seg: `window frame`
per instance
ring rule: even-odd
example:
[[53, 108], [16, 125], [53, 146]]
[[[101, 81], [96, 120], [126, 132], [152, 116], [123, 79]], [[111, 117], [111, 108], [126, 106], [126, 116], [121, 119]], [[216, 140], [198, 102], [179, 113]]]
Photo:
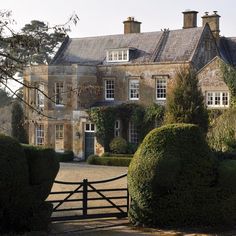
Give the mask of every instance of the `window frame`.
[[[140, 96], [140, 83], [139, 79], [129, 79], [129, 100], [139, 100]], [[138, 83], [138, 87], [135, 88], [135, 86], [133, 88], [130, 86], [134, 85], [137, 85]], [[133, 96], [135, 95], [138, 97]], [[137, 91], [139, 92], [134, 92]]]
[[[62, 81], [57, 81], [59, 82], [55, 82], [55, 106], [59, 107], [63, 107], [64, 106], [63, 101], [64, 103], [64, 98], [63, 94], [64, 90], [64, 82]], [[61, 84], [63, 86], [60, 86]], [[58, 84], [59, 86], [57, 86]]]
[[84, 124], [84, 132], [95, 132], [96, 130], [95, 124], [93, 123], [88, 122]]
[[[55, 140], [64, 140], [64, 125], [62, 124], [55, 124]], [[59, 130], [58, 128], [59, 126]]]
[[44, 91], [44, 84], [39, 84], [37, 89], [36, 90], [36, 107], [43, 108], [44, 106], [44, 97], [45, 97], [43, 93]]
[[[220, 108], [229, 107], [230, 99], [230, 95], [228, 91], [206, 91], [206, 97], [205, 102], [207, 107], [210, 108]], [[224, 98], [227, 98], [227, 104], [224, 104]], [[219, 102], [217, 105], [217, 101], [219, 101]], [[225, 96], [226, 95], [228, 96]]]
[[[155, 93], [156, 97], [155, 95], [157, 101], [166, 101], [167, 89], [167, 85], [168, 77], [166, 76], [155, 76]], [[164, 87], [162, 82], [159, 88], [158, 87], [158, 81], [162, 81], [165, 80], [164, 85]], [[164, 96], [157, 96], [161, 94], [163, 95], [164, 93]]]
[[129, 49], [109, 49], [111, 50], [107, 50], [106, 57], [106, 61], [109, 62], [128, 62], [129, 60], [129, 56], [130, 54]]
[[139, 141], [139, 135], [138, 130], [134, 123], [131, 121], [129, 123], [129, 132], [128, 130], [129, 134], [129, 142], [135, 145], [137, 145]]
[[[105, 79], [104, 82], [104, 94], [105, 100], [111, 101], [115, 100], [115, 83], [114, 79]], [[113, 86], [114, 87], [108, 88], [108, 85], [109, 87], [108, 82], [112, 82], [114, 84], [109, 86]], [[111, 94], [109, 96], [108, 98], [108, 94]], [[110, 96], [113, 94], [113, 97]], [[109, 93], [108, 92], [109, 90]]]
[[114, 137], [120, 137], [121, 135], [121, 122], [118, 118], [118, 120], [115, 120], [114, 129]]
[[38, 146], [43, 146], [45, 143], [45, 135], [44, 124], [37, 124], [35, 128], [35, 144]]

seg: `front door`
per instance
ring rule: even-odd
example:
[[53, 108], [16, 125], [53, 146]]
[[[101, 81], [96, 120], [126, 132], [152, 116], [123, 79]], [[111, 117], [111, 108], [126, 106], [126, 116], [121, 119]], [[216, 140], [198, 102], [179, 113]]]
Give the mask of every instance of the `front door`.
[[95, 137], [94, 131], [95, 132], [94, 124], [90, 123], [86, 123], [85, 126], [85, 160], [87, 159], [89, 155], [94, 154]]

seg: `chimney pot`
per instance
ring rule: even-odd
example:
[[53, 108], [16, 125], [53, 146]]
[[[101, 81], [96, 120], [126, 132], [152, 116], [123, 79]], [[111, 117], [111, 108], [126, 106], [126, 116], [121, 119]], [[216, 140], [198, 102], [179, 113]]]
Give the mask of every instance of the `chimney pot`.
[[184, 16], [183, 22], [184, 21], [183, 25], [183, 29], [192, 28], [197, 27], [197, 13], [198, 13], [197, 11], [187, 10], [183, 12], [182, 12]]
[[128, 17], [126, 21], [122, 22], [124, 23], [124, 34], [131, 33], [140, 33], [140, 28], [141, 22], [138, 22], [138, 21], [133, 18], [135, 17]]

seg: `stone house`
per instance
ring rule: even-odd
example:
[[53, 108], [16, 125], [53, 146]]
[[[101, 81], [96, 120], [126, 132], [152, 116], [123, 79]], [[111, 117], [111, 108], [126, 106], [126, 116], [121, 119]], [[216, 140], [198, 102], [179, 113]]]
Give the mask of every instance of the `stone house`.
[[[206, 103], [209, 108], [219, 107], [226, 108], [229, 104], [229, 91], [219, 72], [219, 60], [236, 65], [236, 38], [220, 38], [219, 22], [220, 16], [215, 12], [210, 16], [207, 12], [202, 18], [202, 27], [197, 27], [197, 11], [184, 11], [183, 16], [183, 28], [178, 30], [171, 30], [165, 29], [161, 31], [144, 33], [140, 32], [141, 23], [130, 17], [124, 23], [124, 34], [70, 39], [68, 37], [61, 46], [50, 65], [45, 66], [33, 66], [26, 69], [24, 75], [25, 83], [39, 89], [25, 88], [24, 92], [25, 100], [34, 108], [24, 107], [28, 121], [29, 143], [37, 145], [43, 145], [55, 148], [57, 151], [72, 150], [78, 158], [86, 159], [89, 154], [94, 153], [100, 154], [104, 151], [102, 146], [97, 141], [95, 136], [96, 126], [89, 120], [86, 109], [95, 106], [102, 106], [115, 105], [123, 103], [134, 103], [148, 105], [156, 103], [165, 105], [167, 84], [174, 77], [177, 70], [184, 65], [194, 68], [198, 73], [200, 84], [206, 99]], [[129, 142], [133, 143], [137, 142], [137, 130], [131, 121], [128, 125], [127, 136]], [[119, 135], [120, 123], [118, 119], [114, 126], [115, 135]]]

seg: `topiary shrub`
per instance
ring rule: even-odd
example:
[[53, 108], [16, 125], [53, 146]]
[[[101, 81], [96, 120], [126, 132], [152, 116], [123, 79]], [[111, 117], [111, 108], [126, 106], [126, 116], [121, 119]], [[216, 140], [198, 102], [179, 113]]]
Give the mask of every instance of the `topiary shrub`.
[[59, 162], [69, 162], [73, 161], [74, 157], [74, 155], [73, 151], [68, 151], [70, 150], [63, 152], [57, 152], [56, 155]]
[[135, 154], [128, 169], [128, 182], [129, 192], [132, 200], [129, 212], [129, 218], [132, 223], [153, 226], [190, 226], [216, 224], [221, 220], [217, 213], [217, 194], [216, 189], [212, 187], [216, 181], [217, 176], [216, 171], [216, 161], [209, 148], [199, 127], [195, 125], [187, 124], [172, 124], [155, 129], [147, 135]]
[[29, 178], [31, 187], [34, 188], [35, 193], [38, 198], [42, 200], [46, 200], [46, 199], [50, 193], [54, 180], [59, 169], [59, 163], [57, 159], [56, 154], [54, 150], [50, 148], [45, 148], [34, 146], [27, 145], [23, 145], [23, 147], [28, 164], [29, 170]]
[[22, 149], [24, 148], [14, 139], [0, 134], [0, 189], [1, 193], [0, 200], [0, 233], [4, 233], [12, 231], [15, 232], [46, 230], [50, 221], [50, 217], [52, 212], [52, 205], [44, 201], [50, 191], [49, 184], [51, 187], [58, 170], [58, 163], [49, 160], [49, 156], [53, 160], [53, 152], [50, 150], [40, 151], [31, 147]]
[[115, 137], [111, 142], [109, 146], [111, 151], [114, 153], [119, 153], [123, 154], [127, 152], [127, 142], [124, 138], [120, 137]]

